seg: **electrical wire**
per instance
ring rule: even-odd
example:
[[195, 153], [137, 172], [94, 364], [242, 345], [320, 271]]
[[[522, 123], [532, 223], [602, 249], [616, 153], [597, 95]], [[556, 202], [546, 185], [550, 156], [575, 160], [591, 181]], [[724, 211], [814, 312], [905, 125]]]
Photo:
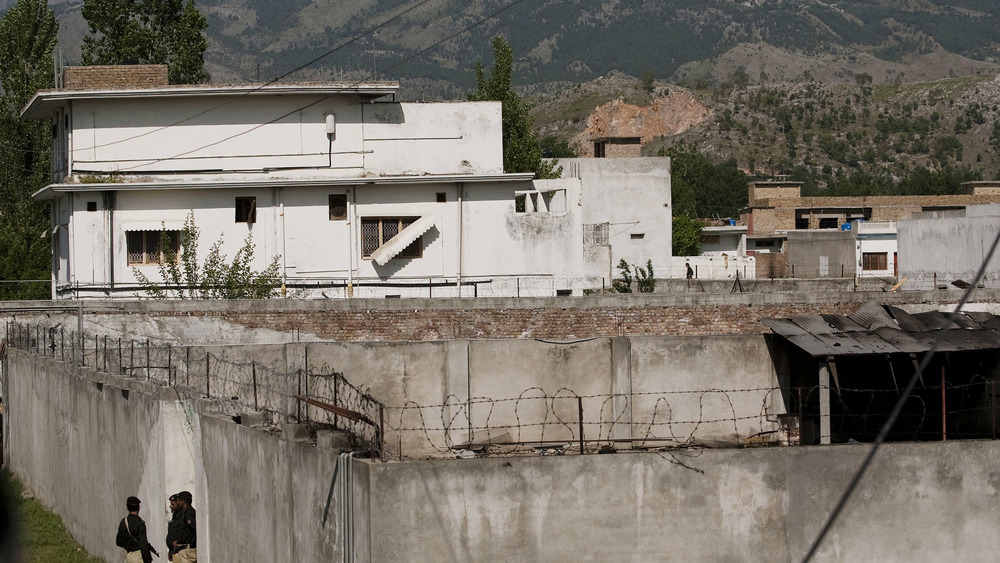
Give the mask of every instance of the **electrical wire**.
[[[310, 103], [287, 112], [271, 120], [254, 126], [244, 131], [228, 136], [224, 138], [169, 157], [149, 160], [142, 164], [120, 169], [122, 171], [133, 170], [161, 162], [176, 159], [225, 142], [250, 133], [263, 127], [277, 122], [294, 114], [314, 106], [340, 93], [336, 92], [322, 97]], [[425, 53], [481, 25], [517, 5], [521, 4], [525, 0], [513, 0], [512, 2], [498, 9], [456, 32], [441, 39], [425, 48], [402, 60], [387, 67], [378, 73], [373, 73], [364, 78], [353, 83], [344, 89], [349, 89], [359, 85], [379, 74], [383, 74], [388, 71], [410, 62]]]
[[922, 379], [923, 373], [943, 341], [950, 326], [956, 326], [954, 322], [982, 277], [1000, 242], [1000, 229], [996, 235], [972, 282], [964, 292], [955, 309], [948, 315], [946, 323], [937, 332], [930, 348], [923, 358], [878, 434], [871, 448], [828, 518], [803, 559], [803, 563], [808, 563], [815, 554], [859, 484], [877, 452], [886, 439], [902, 410], [904, 404], [911, 394], [917, 382]]
[[217, 105], [208, 108], [191, 116], [167, 125], [162, 126], [140, 134], [111, 142], [75, 149], [83, 151], [106, 147], [140, 138], [187, 122], [235, 102], [276, 83], [287, 77], [308, 67], [379, 30], [383, 27], [434, 0], [421, 0], [421, 1], [360, 34], [289, 71], [269, 81]]

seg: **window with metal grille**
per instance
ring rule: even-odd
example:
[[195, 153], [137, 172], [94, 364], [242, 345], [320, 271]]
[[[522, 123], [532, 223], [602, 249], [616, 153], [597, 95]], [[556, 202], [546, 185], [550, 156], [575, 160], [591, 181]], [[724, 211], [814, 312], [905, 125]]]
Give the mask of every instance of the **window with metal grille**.
[[173, 230], [169, 231], [126, 231], [127, 257], [127, 263], [131, 265], [156, 264], [164, 261], [166, 257], [164, 250], [168, 250], [176, 262], [179, 251], [180, 231]]
[[[361, 225], [362, 256], [368, 258], [382, 245], [390, 240], [418, 219], [418, 217], [395, 217], [393, 218], [362, 218]], [[415, 241], [402, 250], [397, 256], [415, 258], [421, 257], [422, 247], [422, 237], [418, 237]]]
[[256, 223], [256, 197], [237, 197], [235, 203], [235, 221], [238, 223]]
[[598, 224], [584, 224], [583, 237], [584, 235], [584, 244], [592, 244], [605, 245], [609, 244], [609, 223], [600, 223]]
[[862, 269], [867, 271], [870, 270], [887, 270], [887, 253], [862, 253]]

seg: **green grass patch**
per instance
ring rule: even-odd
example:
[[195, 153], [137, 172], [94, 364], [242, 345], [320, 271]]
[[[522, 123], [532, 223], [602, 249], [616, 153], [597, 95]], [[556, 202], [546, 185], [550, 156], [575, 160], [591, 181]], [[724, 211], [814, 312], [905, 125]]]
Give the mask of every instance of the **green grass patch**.
[[[19, 531], [23, 557], [23, 561], [30, 563], [38, 562], [83, 563], [102, 563], [101, 559], [89, 555], [73, 538], [66, 529], [59, 516], [49, 511], [37, 499], [23, 499], [21, 495], [24, 488], [17, 478], [4, 469], [0, 474], [0, 483]], [[114, 530], [110, 530], [109, 538], [113, 537]]]

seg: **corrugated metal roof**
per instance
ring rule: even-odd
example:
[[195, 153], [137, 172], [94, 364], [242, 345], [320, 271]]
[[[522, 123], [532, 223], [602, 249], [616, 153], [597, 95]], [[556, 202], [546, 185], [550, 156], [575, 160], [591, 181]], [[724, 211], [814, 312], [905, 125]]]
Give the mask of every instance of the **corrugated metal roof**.
[[[929, 351], [936, 339], [940, 339], [937, 350], [947, 352], [990, 350], [1000, 349], [1000, 318], [989, 313], [961, 313], [950, 323], [946, 314], [935, 311], [911, 315], [896, 307], [882, 306], [876, 303], [867, 303], [849, 315], [812, 315], [783, 319], [764, 319], [760, 321], [795, 346], [815, 357], [854, 355], [899, 354], [921, 353]], [[938, 332], [942, 327], [947, 327], [942, 333]]]

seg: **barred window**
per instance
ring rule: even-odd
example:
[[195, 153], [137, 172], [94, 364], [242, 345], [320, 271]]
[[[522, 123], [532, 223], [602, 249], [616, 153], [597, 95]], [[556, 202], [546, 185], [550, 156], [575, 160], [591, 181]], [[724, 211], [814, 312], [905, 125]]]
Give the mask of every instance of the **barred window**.
[[583, 232], [584, 240], [584, 244], [592, 244], [605, 245], [609, 244], [609, 223], [600, 223], [598, 224], [585, 224]]
[[161, 231], [126, 231], [127, 257], [127, 263], [131, 265], [156, 264], [165, 260], [165, 249], [171, 252], [176, 262], [179, 251], [180, 231], [176, 230]]
[[[419, 217], [396, 217], [392, 218], [362, 218], [361, 225], [362, 257], [368, 258], [382, 245], [394, 237], [404, 229], [415, 222]], [[422, 236], [418, 238], [397, 255], [400, 257], [420, 258], [422, 250]]]
[[887, 253], [862, 253], [862, 269], [866, 271], [873, 270], [887, 270]]

